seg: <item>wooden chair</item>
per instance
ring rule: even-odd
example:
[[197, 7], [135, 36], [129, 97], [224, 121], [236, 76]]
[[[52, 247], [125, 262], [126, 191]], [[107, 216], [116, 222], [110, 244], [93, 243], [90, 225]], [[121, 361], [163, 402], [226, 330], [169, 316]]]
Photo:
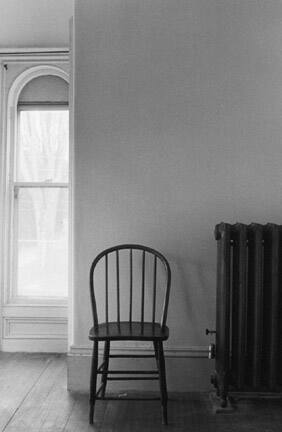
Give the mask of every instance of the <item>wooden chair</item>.
[[[89, 338], [93, 342], [93, 348], [90, 383], [90, 402], [89, 423], [93, 424], [95, 401], [99, 399], [121, 400], [121, 398], [105, 397], [106, 386], [108, 380], [159, 380], [160, 392], [160, 398], [148, 398], [161, 400], [163, 424], [167, 424], [167, 392], [163, 341], [168, 339], [169, 331], [166, 323], [171, 281], [171, 273], [169, 263], [163, 255], [154, 249], [145, 246], [133, 244], [124, 244], [107, 249], [100, 253], [93, 261], [90, 271], [90, 292], [94, 324], [89, 333]], [[144, 355], [110, 354], [110, 341], [153, 341], [154, 355]], [[109, 358], [156, 358], [157, 370], [109, 370]], [[105, 320], [99, 324], [97, 309], [97, 300], [98, 292], [101, 300], [101, 283], [103, 288], [103, 305]], [[100, 341], [104, 341], [104, 351], [103, 362], [98, 367], [98, 347]], [[115, 296], [115, 306], [114, 319], [111, 319], [112, 309], [109, 304]], [[100, 278], [99, 284], [93, 275], [100, 265]], [[160, 322], [157, 322], [157, 310], [160, 303], [162, 307]], [[98, 390], [96, 386], [98, 373], [101, 375], [101, 384]], [[138, 319], [134, 320], [136, 312], [137, 297], [139, 297], [138, 314]], [[114, 292], [110, 290], [110, 277], [115, 286]], [[121, 283], [121, 271], [123, 278], [126, 273], [125, 283]], [[126, 313], [126, 320], [122, 320], [122, 313]], [[126, 292], [126, 302], [121, 295]], [[146, 268], [150, 261], [150, 270]], [[114, 269], [115, 277], [113, 278], [112, 270]], [[122, 268], [119, 267], [122, 257]], [[162, 275], [161, 283], [158, 281]], [[136, 277], [138, 272], [140, 278]], [[99, 310], [99, 315], [103, 311]], [[161, 302], [158, 301], [161, 296]], [[149, 315], [150, 319], [146, 319]]]

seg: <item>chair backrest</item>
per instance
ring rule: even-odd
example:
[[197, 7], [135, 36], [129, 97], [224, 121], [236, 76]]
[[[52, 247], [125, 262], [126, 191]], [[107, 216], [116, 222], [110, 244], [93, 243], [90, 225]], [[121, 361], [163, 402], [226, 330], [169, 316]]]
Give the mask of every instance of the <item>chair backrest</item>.
[[[151, 248], [137, 244], [124, 244], [109, 248], [99, 253], [92, 263], [90, 270], [90, 291], [94, 325], [96, 328], [98, 324], [97, 300], [98, 288], [99, 286], [99, 298], [103, 297], [103, 305], [105, 320], [106, 323], [113, 321], [110, 317], [109, 304], [111, 300], [112, 307], [114, 297], [116, 301], [114, 316], [114, 321], [120, 322], [123, 321], [138, 321], [143, 323], [145, 319], [145, 308], [147, 318], [149, 313], [150, 319], [145, 322], [160, 322], [163, 329], [166, 323], [171, 281], [171, 272], [169, 264], [166, 258], [159, 252]], [[160, 295], [161, 312], [160, 320], [158, 320], [156, 311], [158, 308]], [[99, 271], [100, 279], [95, 281], [95, 274], [99, 266]], [[126, 315], [125, 319], [121, 319], [121, 303], [123, 311]], [[110, 277], [112, 283], [110, 288]], [[102, 289], [105, 292], [101, 295]], [[99, 315], [102, 309], [99, 308]], [[121, 272], [123, 280], [121, 282]], [[137, 299], [139, 304], [136, 305]]]

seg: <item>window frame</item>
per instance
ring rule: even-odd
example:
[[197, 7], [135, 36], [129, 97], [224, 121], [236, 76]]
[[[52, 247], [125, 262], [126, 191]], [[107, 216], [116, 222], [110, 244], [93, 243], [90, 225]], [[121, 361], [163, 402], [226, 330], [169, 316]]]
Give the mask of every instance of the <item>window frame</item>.
[[67, 303], [68, 295], [64, 296], [58, 296], [54, 297], [50, 296], [43, 297], [37, 296], [28, 296], [18, 295], [17, 290], [17, 273], [18, 269], [17, 262], [17, 250], [16, 246], [17, 238], [17, 218], [16, 205], [18, 204], [17, 197], [20, 189], [27, 188], [43, 188], [47, 189], [58, 188], [63, 188], [68, 190], [68, 199], [69, 197], [69, 184], [70, 172], [68, 172], [68, 182], [55, 182], [49, 183], [36, 181], [32, 182], [18, 181], [15, 180], [15, 176], [17, 163], [17, 158], [16, 149], [19, 139], [20, 127], [20, 112], [36, 110], [49, 111], [53, 110], [56, 111], [64, 110], [69, 112], [69, 103], [65, 102], [59, 102], [55, 101], [49, 102], [44, 101], [40, 102], [36, 101], [37, 102], [18, 102], [17, 107], [16, 122], [15, 127], [16, 131], [15, 138], [13, 145], [13, 149], [11, 153], [10, 177], [10, 181], [12, 184], [10, 188], [11, 192], [11, 213], [10, 225], [11, 233], [10, 237], [11, 241], [11, 253], [9, 289], [9, 302], [16, 304], [34, 304], [47, 305], [60, 304], [64, 305]]
[[[14, 178], [16, 142], [18, 138], [18, 105], [23, 109], [25, 105], [29, 109], [31, 105], [46, 107], [52, 105], [64, 109], [67, 107], [70, 114], [69, 103], [53, 102], [19, 102], [19, 97], [22, 90], [33, 79], [41, 76], [52, 75], [60, 77], [69, 84], [69, 78], [67, 72], [56, 66], [43, 64], [31, 67], [21, 73], [14, 81], [8, 93], [6, 114], [3, 118], [3, 135], [5, 140], [4, 151], [2, 157], [4, 169], [2, 180], [2, 211], [3, 229], [2, 233], [3, 259], [1, 271], [1, 277], [3, 285], [1, 307], [10, 306], [36, 306], [58, 307], [66, 307], [68, 304], [68, 297], [59, 297], [53, 298], [49, 297], [43, 298], [22, 297], [15, 295], [15, 284], [13, 271], [14, 267], [14, 231], [13, 227], [14, 215]], [[71, 219], [72, 215], [71, 190], [71, 167], [72, 165], [71, 160], [69, 162], [69, 181], [68, 185], [69, 195], [69, 249], [68, 253], [69, 257], [69, 266], [72, 264], [72, 247], [71, 243], [72, 237], [71, 233], [72, 231]], [[70, 158], [72, 154], [71, 142], [69, 139], [70, 147]], [[72, 269], [69, 268], [68, 276], [72, 275]], [[71, 282], [69, 279], [69, 286]]]
[[[73, 184], [74, 162], [74, 124], [73, 103], [74, 99], [73, 88], [73, 76], [71, 67], [72, 53], [68, 48], [60, 49], [46, 48], [42, 50], [14, 49], [3, 50], [0, 54], [0, 142], [0, 219], [1, 223], [0, 234], [0, 252], [1, 256], [0, 265], [0, 350], [10, 352], [14, 351], [35, 352], [57, 352], [66, 353], [73, 340], [73, 257]], [[10, 225], [12, 192], [9, 188], [11, 171], [11, 155], [13, 151], [16, 134], [16, 126], [17, 106], [22, 89], [35, 78], [47, 75], [61, 78], [67, 83], [69, 90], [68, 100], [69, 106], [69, 123], [70, 127], [69, 142], [69, 249], [68, 253], [69, 263], [68, 299], [61, 301], [56, 300], [47, 302], [45, 300], [41, 303], [29, 299], [23, 303], [15, 303], [10, 291], [11, 233]]]

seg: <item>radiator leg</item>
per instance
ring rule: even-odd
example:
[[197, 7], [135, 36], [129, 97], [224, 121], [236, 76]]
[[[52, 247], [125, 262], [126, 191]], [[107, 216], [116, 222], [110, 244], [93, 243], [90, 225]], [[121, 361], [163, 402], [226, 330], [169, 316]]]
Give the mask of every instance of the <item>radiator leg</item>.
[[221, 401], [220, 404], [222, 408], [225, 408], [227, 406], [228, 386], [228, 374], [227, 372], [223, 372], [223, 373], [218, 374], [217, 385], [218, 385], [217, 389], [218, 389], [217, 393], [219, 396]]
[[211, 391], [210, 395], [210, 399], [212, 404], [213, 413], [216, 414], [225, 413], [229, 413], [233, 412], [235, 408], [233, 404], [232, 400], [229, 399], [228, 394], [230, 379], [230, 374], [227, 372], [219, 372], [215, 371], [212, 377], [212, 382], [216, 389], [216, 393]]

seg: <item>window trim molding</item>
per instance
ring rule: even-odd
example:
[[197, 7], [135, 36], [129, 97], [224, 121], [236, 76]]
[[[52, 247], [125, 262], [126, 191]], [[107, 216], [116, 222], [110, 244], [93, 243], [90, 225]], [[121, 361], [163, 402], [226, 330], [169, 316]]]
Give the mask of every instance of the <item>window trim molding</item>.
[[61, 78], [69, 84], [69, 77], [67, 73], [59, 67], [51, 65], [37, 65], [27, 69], [18, 76], [14, 81], [9, 91], [7, 107], [8, 111], [13, 108], [13, 109], [17, 109], [17, 107], [19, 96], [23, 88], [32, 80], [41, 76], [51, 75], [56, 76]]
[[[39, 65], [29, 67], [18, 75], [14, 80], [9, 90], [7, 97], [6, 108], [3, 101], [2, 123], [3, 131], [2, 136], [3, 140], [2, 163], [3, 170], [1, 190], [2, 194], [2, 211], [1, 218], [3, 222], [2, 227], [3, 227], [1, 243], [3, 254], [1, 274], [1, 280], [3, 289], [2, 294], [1, 306], [2, 308], [8, 305], [19, 305], [22, 301], [18, 302], [13, 296], [13, 289], [12, 284], [13, 276], [11, 270], [11, 260], [13, 260], [13, 231], [11, 222], [13, 219], [12, 207], [13, 187], [13, 178], [12, 180], [15, 143], [17, 132], [18, 102], [21, 91], [30, 81], [41, 76], [50, 75], [60, 77], [69, 84], [69, 74], [58, 66], [43, 63]], [[62, 299], [44, 299], [35, 302], [43, 305], [62, 306], [67, 303], [66, 299], [62, 304]], [[34, 300], [27, 299], [24, 303], [30, 305], [34, 304]], [[69, 206], [71, 219], [71, 201]], [[71, 242], [69, 245], [69, 252], [71, 249]], [[69, 235], [70, 242], [73, 236]]]

